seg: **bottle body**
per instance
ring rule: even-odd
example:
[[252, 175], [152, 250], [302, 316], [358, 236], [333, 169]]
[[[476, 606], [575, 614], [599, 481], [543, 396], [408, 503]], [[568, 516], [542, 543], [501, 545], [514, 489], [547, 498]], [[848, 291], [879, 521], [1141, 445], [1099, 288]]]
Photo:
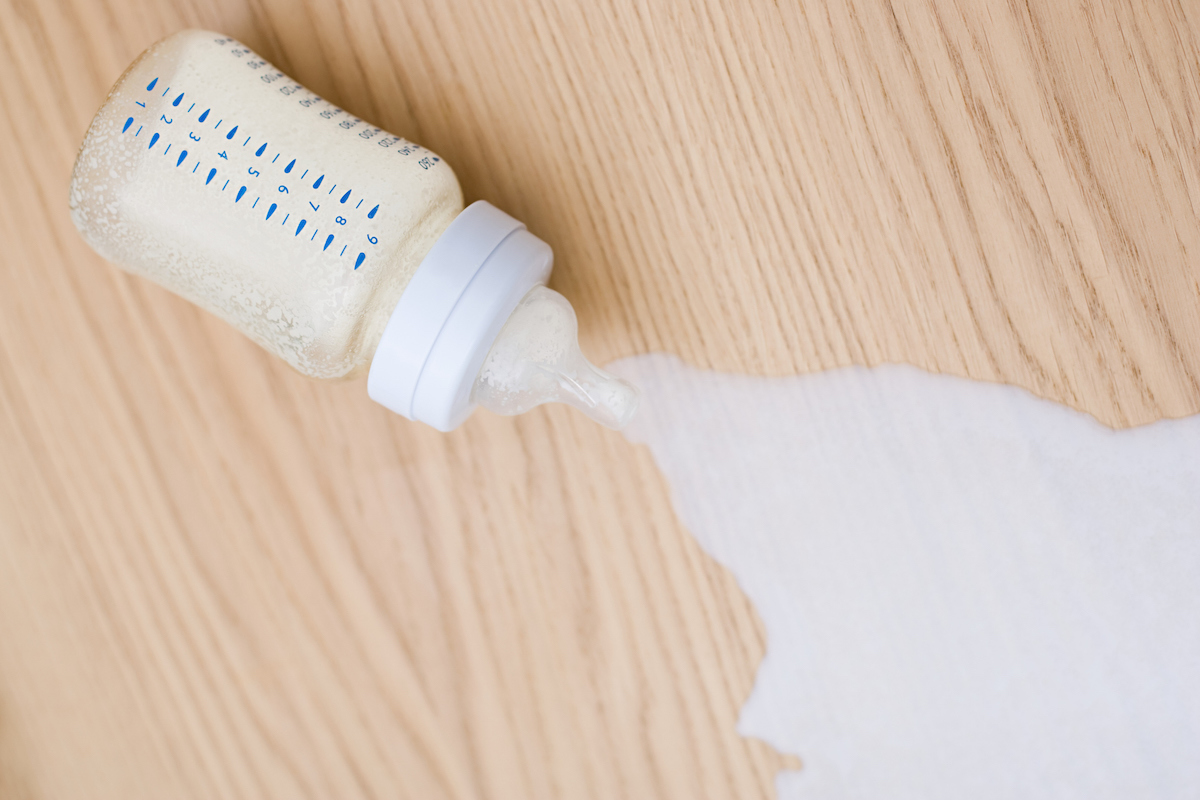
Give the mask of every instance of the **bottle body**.
[[355, 118], [296, 83], [239, 42], [216, 33], [186, 29], [151, 46], [124, 72], [91, 123], [77, 158], [70, 187], [71, 217], [85, 239], [100, 255], [214, 313], [307, 376], [336, 380], [368, 371], [368, 395], [393, 411], [447, 432], [463, 422], [478, 403], [502, 414], [520, 413], [542, 402], [569, 402], [607, 426], [622, 426], [637, 406], [637, 390], [591, 366], [577, 349], [574, 313], [565, 299], [544, 287], [554, 263], [551, 249], [515, 219], [482, 200], [464, 210], [461, 190], [451, 168], [433, 153]]
[[461, 191], [450, 166], [429, 151], [357, 119], [305, 89], [233, 39], [206, 31], [181, 31], [153, 45], [121, 76], [90, 126], [75, 165], [69, 196], [73, 221], [94, 250], [128, 271], [146, 277], [222, 318], [304, 374], [318, 378], [343, 378], [364, 372], [401, 295], [427, 252], [463, 207]]

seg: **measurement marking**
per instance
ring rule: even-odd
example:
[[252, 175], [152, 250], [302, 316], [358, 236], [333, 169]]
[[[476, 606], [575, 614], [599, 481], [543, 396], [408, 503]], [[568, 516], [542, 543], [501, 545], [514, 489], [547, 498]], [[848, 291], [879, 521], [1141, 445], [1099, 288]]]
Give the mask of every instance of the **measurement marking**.
[[[301, 175], [301, 179], [303, 179], [307, 174], [308, 170], [305, 170], [303, 174]], [[294, 159], [293, 162], [294, 164]]]
[[356, 210], [361, 206], [364, 201], [361, 199], [360, 199], [355, 207]]
[[142, 130], [143, 126], [139, 126], [138, 130], [135, 132], [135, 136], [136, 138], [139, 134], [140, 136], [140, 131]]
[[161, 96], [166, 96], [170, 89], [169, 85], [164, 91], [163, 95]]
[[157, 132], [153, 134], [150, 144], [149, 143], [148, 149], [152, 149], [153, 147], [159, 139], [161, 137]]
[[360, 252], [356, 259], [355, 265], [354, 269], [356, 270], [361, 266], [365, 259], [365, 253]]
[[285, 218], [281, 224], [282, 225], [286, 225], [288, 218], [291, 215], [286, 213]]
[[274, 162], [278, 160], [280, 154], [277, 153], [275, 157], [273, 158], [271, 163], [273, 164]]
[[251, 138], [249, 135], [243, 144], [244, 148], [247, 145]]
[[294, 235], [298, 236], [305, 226], [307, 221], [303, 218], [298, 225], [296, 231]]
[[169, 143], [164, 151], [164, 155], [165, 155], [169, 152], [171, 145], [170, 143]]
[[205, 122], [209, 114], [211, 109], [207, 109], [199, 116], [199, 122]]
[[218, 121], [214, 127], [214, 129], [217, 129], [223, 121], [223, 119], [222, 119]]
[[178, 107], [180, 104], [184, 96], [182, 91], [172, 103], [172, 107]]
[[229, 182], [229, 180], [226, 180], [224, 185], [222, 187], [222, 191], [224, 191], [227, 186]]
[[207, 176], [206, 180], [205, 185], [208, 185], [212, 180], [216, 172], [216, 168], [211, 168]]
[[295, 159], [292, 159], [286, 166], [284, 169], [285, 174], [289, 174], [292, 170], [295, 164]]
[[177, 161], [177, 167], [181, 166], [183, 162], [186, 158], [188, 153], [187, 150], [183, 150], [180, 155]]
[[227, 140], [231, 140], [236, 133], [237, 133], [238, 127], [237, 125], [233, 125], [235, 126], [230, 130], [226, 136]]
[[277, 208], [277, 204], [272, 203], [269, 208], [265, 218], [269, 220]]
[[252, 205], [252, 209], [255, 207], [261, 198], [256, 198], [256, 199]]
[[256, 157], [261, 157], [265, 151], [267, 144], [265, 141], [258, 149], [255, 153]]
[[139, 101], [135, 101], [137, 105], [138, 105], [143, 108], [147, 108], [146, 107], [145, 103]]
[[324, 244], [323, 251], [328, 249], [334, 238], [333, 233], [327, 236]]
[[187, 110], [188, 113], [190, 113], [194, 107], [196, 103], [192, 103]]
[[312, 237], [310, 237], [310, 241], [316, 240], [315, 239], [315, 237], [319, 231], [319, 229], [314, 229], [314, 231]]
[[315, 189], [319, 188], [323, 180], [324, 176], [325, 175], [321, 175], [315, 182], [312, 187]]
[[348, 245], [344, 246], [339, 254], [339, 256], [343, 255]]
[[158, 77], [156, 77], [147, 85], [146, 90], [149, 91], [153, 90], [157, 82]]
[[247, 186], [242, 186], [237, 193], [235, 200], [235, 203], [239, 201], [243, 196], [247, 190]]
[[195, 173], [200, 165], [199, 161], [193, 168], [193, 174]]
[[345, 204], [349, 198], [351, 194], [350, 189], [341, 197], [340, 202], [341, 204]]
[[380, 205], [375, 205], [367, 215], [368, 219], [373, 219], [376, 215]]
[[133, 117], [129, 117], [124, 124], [122, 129], [122, 133], [125, 133], [131, 126], [134, 120]]
[[337, 184], [334, 184], [329, 191], [330, 192], [327, 194], [332, 194], [335, 189], [337, 188]]

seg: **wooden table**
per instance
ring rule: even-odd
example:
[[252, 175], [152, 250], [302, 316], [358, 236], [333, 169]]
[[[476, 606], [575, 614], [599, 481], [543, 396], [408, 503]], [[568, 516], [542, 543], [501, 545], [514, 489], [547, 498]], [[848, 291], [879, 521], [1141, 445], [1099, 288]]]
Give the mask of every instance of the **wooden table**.
[[67, 217], [66, 186], [76, 147], [108, 87], [143, 47], [182, 26], [207, 27], [241, 38], [292, 76], [358, 115], [434, 149], [454, 166], [469, 199], [486, 198], [522, 219], [558, 253], [554, 283], [579, 309], [584, 346], [598, 361], [664, 349], [706, 368], [784, 375], [854, 363], [897, 362], [1025, 387], [1123, 426], [1200, 411], [1200, 150], [1200, 11], [1179, 0], [1083, 1], [893, 0], [659, 3], [477, 0], [253, 0], [1, 0], [0, 5], [0, 574], [0, 798], [766, 798], [785, 759], [735, 733], [736, 718], [765, 647], [761, 625], [729, 576], [706, 559], [672, 515], [667, 487], [644, 450], [560, 407], [509, 420], [482, 413], [450, 436], [402, 420], [368, 401], [363, 381], [328, 385], [306, 381], [213, 318], [102, 261], [83, 244]]

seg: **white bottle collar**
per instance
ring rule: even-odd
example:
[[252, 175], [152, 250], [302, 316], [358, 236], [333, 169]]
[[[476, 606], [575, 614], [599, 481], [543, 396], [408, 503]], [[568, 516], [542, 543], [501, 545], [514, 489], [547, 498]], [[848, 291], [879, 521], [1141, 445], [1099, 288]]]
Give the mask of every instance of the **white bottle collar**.
[[462, 423], [475, 408], [469, 397], [472, 385], [500, 329], [525, 294], [536, 285], [546, 283], [552, 268], [553, 253], [547, 244], [526, 231], [524, 224], [484, 201], [476, 201], [454, 219], [424, 258], [394, 309], [373, 358], [368, 377], [368, 396], [392, 411], [446, 432]]

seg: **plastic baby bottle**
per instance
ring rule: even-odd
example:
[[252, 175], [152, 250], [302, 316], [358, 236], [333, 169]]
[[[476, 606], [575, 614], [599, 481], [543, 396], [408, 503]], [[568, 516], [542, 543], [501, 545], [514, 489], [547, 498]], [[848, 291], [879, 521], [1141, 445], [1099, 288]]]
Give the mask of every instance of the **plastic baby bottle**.
[[76, 161], [69, 194], [74, 223], [94, 250], [128, 271], [142, 275], [223, 318], [305, 375], [332, 380], [367, 371], [369, 397], [403, 416], [449, 432], [479, 404], [501, 414], [518, 414], [544, 402], [569, 402], [606, 426], [621, 428], [637, 410], [637, 389], [591, 365], [578, 350], [575, 313], [565, 298], [544, 286], [552, 268], [553, 252], [517, 220], [481, 200], [464, 209], [460, 187], [450, 167], [433, 153], [362, 121], [316, 96], [234, 39], [210, 32], [187, 29], [150, 46], [122, 75], [90, 125]]

